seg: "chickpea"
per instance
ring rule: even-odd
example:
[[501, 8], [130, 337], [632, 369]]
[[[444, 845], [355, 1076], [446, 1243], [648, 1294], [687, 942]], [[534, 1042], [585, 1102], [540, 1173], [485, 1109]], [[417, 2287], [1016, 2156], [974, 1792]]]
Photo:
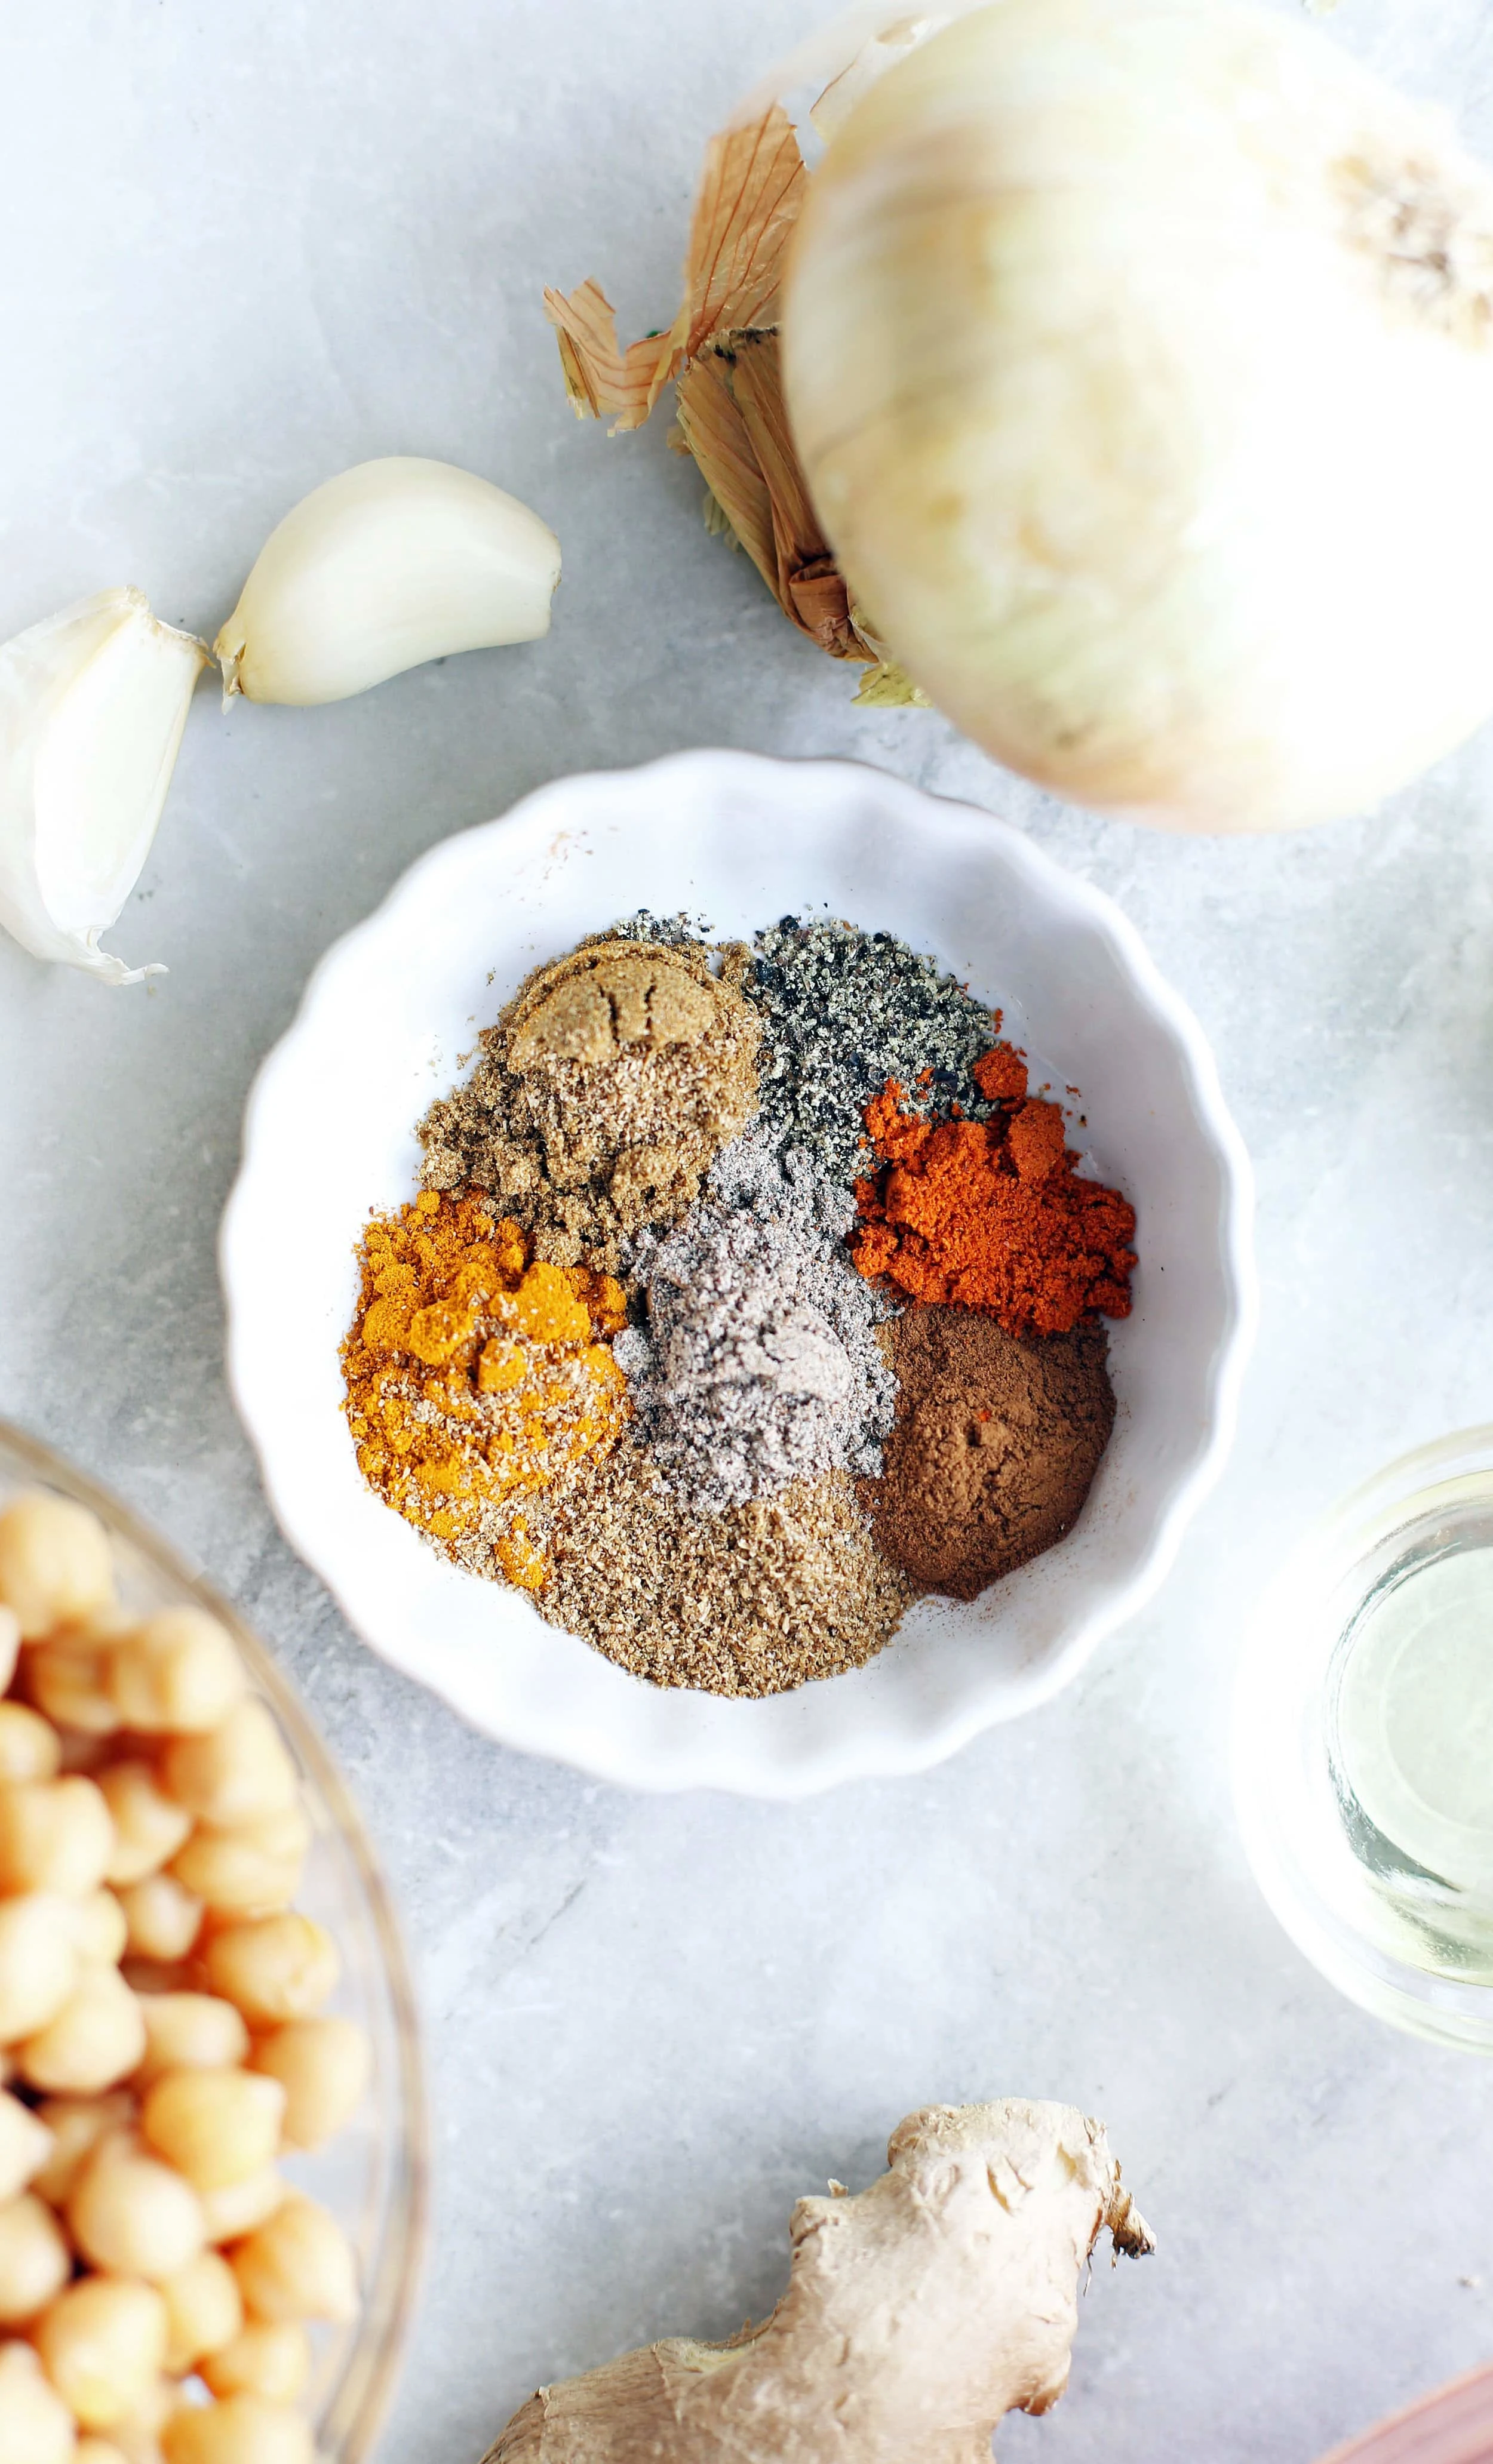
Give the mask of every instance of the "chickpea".
[[173, 1877], [161, 1872], [121, 1888], [118, 1895], [126, 1928], [127, 1952], [153, 1962], [173, 1963], [185, 1958], [197, 1939], [203, 1916], [203, 1904]]
[[234, 2340], [205, 2359], [199, 2372], [213, 2394], [222, 2397], [241, 2392], [257, 2395], [273, 2403], [291, 2405], [301, 2397], [309, 2380], [313, 2356], [305, 2328], [299, 2322], [247, 2322]]
[[136, 2086], [143, 2091], [167, 2073], [185, 2069], [234, 2067], [246, 2061], [249, 2049], [248, 2029], [233, 2003], [209, 1993], [174, 1992], [140, 1998], [148, 2049], [136, 2073]]
[[313, 2149], [346, 2124], [366, 2093], [370, 2068], [369, 2047], [362, 2030], [346, 2017], [329, 2015], [292, 2022], [257, 2041], [251, 2057], [252, 2068], [280, 2081], [287, 2097], [280, 2133], [286, 2146]]
[[60, 1765], [60, 1747], [55, 1727], [33, 1708], [13, 1700], [0, 1701], [0, 1781], [12, 1782], [45, 1781], [55, 1776]]
[[36, 2317], [67, 2282], [72, 2271], [72, 2256], [53, 2211], [33, 2193], [23, 2193], [0, 2210], [0, 2324], [16, 2327]]
[[314, 2014], [334, 1991], [341, 1969], [335, 1945], [323, 1927], [299, 1912], [288, 1911], [249, 1920], [225, 1928], [205, 1947], [204, 1963], [212, 1988], [235, 2003], [251, 2025], [265, 2029]]
[[168, 2330], [165, 2367], [179, 2376], [192, 2369], [202, 2359], [233, 2346], [243, 2328], [242, 2303], [236, 2281], [229, 2265], [215, 2251], [206, 2250], [160, 2287], [166, 2307]]
[[114, 1846], [114, 1826], [101, 1793], [92, 1780], [82, 1775], [0, 1787], [0, 1891], [14, 1893], [46, 1890], [75, 1897], [84, 1897], [101, 1885]]
[[51, 2132], [21, 2101], [0, 2088], [0, 2204], [9, 2201], [25, 2189], [46, 2163], [55, 2146]]
[[19, 1619], [12, 1609], [0, 1602], [0, 1695], [8, 1689], [14, 1676], [19, 1657], [21, 1635]]
[[14, 2341], [0, 2343], [0, 2464], [74, 2464], [75, 2426], [71, 2413], [45, 2378], [38, 2359], [31, 2344]]
[[207, 2408], [181, 2408], [167, 2424], [161, 2439], [166, 2464], [313, 2464], [313, 2435], [303, 2415], [249, 2394], [235, 2394]]
[[126, 1951], [127, 1928], [124, 1913], [115, 1894], [101, 1888], [69, 1903], [75, 1947], [82, 1967], [106, 1966], [115, 1967]]
[[239, 1914], [271, 1912], [288, 1905], [300, 1884], [305, 1855], [311, 1840], [311, 1826], [298, 1804], [232, 1829], [199, 1826], [172, 1862], [171, 1874], [214, 1910]]
[[203, 2248], [207, 2233], [201, 2208], [193, 2190], [174, 2170], [149, 2154], [133, 2137], [123, 2133], [105, 2138], [78, 2173], [67, 2203], [66, 2219], [79, 2252], [91, 2265], [106, 2273], [142, 2277], [156, 2284], [179, 2274]]
[[100, 1775], [99, 1786], [114, 1822], [114, 1846], [104, 1878], [116, 1886], [133, 1883], [155, 1874], [167, 1863], [190, 1834], [190, 1816], [164, 1791], [150, 1763], [130, 1757], [114, 1763]]
[[255, 2230], [276, 2212], [289, 2194], [287, 2186], [274, 2166], [266, 2166], [262, 2170], [222, 2189], [198, 2193], [209, 2242], [215, 2245], [235, 2241]]
[[143, 2103], [142, 2125], [145, 2140], [198, 2190], [223, 2189], [264, 2169], [278, 2153], [285, 2093], [278, 2081], [239, 2068], [195, 2068], [167, 2073], [151, 2086]]
[[182, 1734], [209, 1731], [218, 1727], [245, 1692], [246, 1681], [234, 1640], [220, 1621], [195, 1607], [177, 1607], [157, 1614], [122, 1638], [111, 1660], [110, 1689], [123, 1725], [138, 1732]]
[[299, 1792], [295, 1770], [271, 1712], [263, 1703], [252, 1698], [239, 1702], [211, 1733], [175, 1737], [166, 1748], [161, 1771], [166, 1787], [198, 1819], [224, 1829], [252, 1821], [296, 1805]]
[[56, 1896], [38, 1893], [0, 1902], [0, 2043], [11, 2043], [42, 2030], [63, 2007], [77, 1984], [79, 1964], [70, 1928], [68, 1903]]
[[161, 2464], [160, 2432], [181, 2400], [178, 2383], [164, 2375], [155, 2380], [134, 2409], [111, 2426], [108, 2443], [122, 2454], [127, 2464]]
[[40, 1491], [20, 1495], [0, 1513], [0, 1598], [14, 1612], [22, 1638], [35, 1639], [115, 1599], [115, 1583], [109, 1539], [98, 1517], [72, 1501]]
[[109, 2088], [134, 2071], [145, 2051], [146, 2037], [140, 2003], [116, 1968], [109, 1966], [82, 1967], [75, 1991], [49, 2023], [18, 2047], [19, 2073], [30, 2085], [50, 2093], [86, 2093]]
[[85, 1626], [35, 1644], [23, 1653], [22, 1679], [32, 1702], [59, 1727], [79, 1733], [86, 1739], [100, 1740], [116, 1733], [122, 1723], [108, 1691], [108, 1668], [113, 1647], [110, 1634]]
[[85, 2099], [62, 2098], [48, 2100], [37, 2108], [35, 2118], [51, 2134], [52, 2148], [35, 2175], [33, 2187], [54, 2208], [63, 2209], [83, 2167], [105, 2138], [128, 2127], [134, 2117], [134, 2098], [124, 2089], [104, 2096]]
[[130, 2415], [152, 2388], [165, 2360], [167, 2336], [167, 2306], [159, 2291], [147, 2284], [97, 2275], [76, 2282], [58, 2296], [33, 2330], [35, 2346], [51, 2382], [84, 2430], [104, 2431]]
[[73, 2452], [72, 2464], [130, 2464], [124, 2452], [113, 2442], [91, 2434], [79, 2438]]
[[352, 2252], [340, 2227], [325, 2211], [300, 2193], [292, 2193], [267, 2221], [236, 2247], [230, 2257], [249, 2315], [272, 2322], [311, 2319], [345, 2322], [357, 2314], [356, 2271]]

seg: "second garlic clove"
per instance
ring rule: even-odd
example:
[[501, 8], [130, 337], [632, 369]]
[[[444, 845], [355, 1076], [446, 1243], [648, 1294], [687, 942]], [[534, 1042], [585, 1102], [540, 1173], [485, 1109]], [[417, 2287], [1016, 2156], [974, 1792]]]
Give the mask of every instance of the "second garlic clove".
[[35, 957], [76, 965], [115, 985], [132, 983], [159, 968], [132, 969], [99, 946], [100, 933], [116, 920], [144, 866], [159, 821], [194, 686], [209, 655], [197, 638], [157, 620], [140, 590], [124, 586], [100, 592], [33, 626], [0, 648], [0, 923]]
[[311, 706], [353, 695], [416, 665], [461, 651], [530, 640], [546, 633], [562, 559], [554, 533], [528, 508], [478, 475], [435, 460], [396, 455], [358, 465], [319, 487], [293, 508], [270, 536], [212, 649], [224, 673], [225, 693], [265, 702]]

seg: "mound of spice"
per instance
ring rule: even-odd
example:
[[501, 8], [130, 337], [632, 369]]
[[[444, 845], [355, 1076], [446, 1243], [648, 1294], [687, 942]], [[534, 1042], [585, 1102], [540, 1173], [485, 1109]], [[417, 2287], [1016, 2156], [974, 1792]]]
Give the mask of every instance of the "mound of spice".
[[647, 1445], [667, 1485], [708, 1511], [742, 1504], [833, 1468], [879, 1471], [879, 1441], [891, 1423], [894, 1384], [874, 1331], [890, 1308], [853, 1269], [843, 1240], [855, 1221], [854, 1199], [800, 1149], [779, 1159], [764, 1137], [749, 1134], [723, 1151], [709, 1176], [708, 1193], [672, 1233], [643, 1235], [631, 1265], [647, 1296], [648, 1328], [630, 1328], [616, 1342], [616, 1359], [628, 1374], [635, 1441]]
[[755, 1113], [761, 1018], [738, 988], [746, 954], [727, 952], [720, 977], [702, 945], [597, 939], [530, 976], [481, 1040], [481, 1058], [468, 1082], [433, 1107], [419, 1126], [425, 1186], [439, 1190], [481, 1188], [532, 1238], [535, 1256], [544, 1261], [616, 1273], [626, 1240], [650, 1223], [678, 1221], [698, 1195], [703, 1174], [721, 1147], [741, 1132]]
[[628, 1417], [623, 1376], [607, 1338], [626, 1322], [621, 1287], [610, 1277], [533, 1260], [524, 1234], [512, 1220], [496, 1220], [482, 1199], [426, 1191], [393, 1216], [369, 1222], [360, 1250], [361, 1292], [354, 1326], [343, 1348], [348, 1419], [364, 1478], [402, 1515], [456, 1559], [529, 1590], [539, 1589], [549, 1570], [519, 1506], [552, 1487], [587, 1457], [614, 1444]]
[[554, 1505], [547, 1538], [554, 1570], [534, 1601], [541, 1614], [640, 1678], [664, 1686], [687, 1686], [729, 1696], [769, 1696], [862, 1665], [892, 1639], [915, 1589], [879, 1549], [848, 1473], [837, 1471], [717, 1513], [704, 1513], [668, 1488], [645, 1451], [625, 1442], [604, 1457], [591, 1457]]
[[931, 1111], [959, 1105], [968, 1117], [982, 1118], [989, 1109], [974, 1069], [999, 1026], [999, 1018], [929, 957], [891, 935], [828, 918], [805, 922], [790, 915], [755, 936], [748, 990], [764, 1015], [767, 1030], [760, 1063], [762, 1129], [777, 1145], [807, 1147], [822, 1169], [848, 1183], [865, 1166], [862, 1113], [889, 1079], [914, 1089], [915, 1109]]
[[891, 1325], [886, 1335], [898, 1383], [895, 1428], [884, 1444], [882, 1477], [859, 1485], [880, 1549], [922, 1589], [967, 1600], [1055, 1544], [1070, 1529], [1084, 1503], [1111, 1431], [1116, 1407], [1106, 1367], [1107, 1335], [1099, 1325], [1028, 1340], [1016, 1340], [988, 1314], [962, 1307], [912, 1307]]
[[1065, 1333], [1097, 1312], [1120, 1319], [1129, 1315], [1135, 1213], [1119, 1192], [1078, 1176], [1059, 1106], [1030, 1096], [1023, 1057], [999, 1044], [979, 1059], [973, 1073], [992, 1109], [990, 1118], [925, 1121], [908, 1109], [902, 1086], [891, 1080], [865, 1111], [878, 1168], [858, 1181], [856, 1195], [862, 1227], [853, 1246], [856, 1265], [869, 1278], [883, 1277], [914, 1300], [989, 1310], [1010, 1333]]

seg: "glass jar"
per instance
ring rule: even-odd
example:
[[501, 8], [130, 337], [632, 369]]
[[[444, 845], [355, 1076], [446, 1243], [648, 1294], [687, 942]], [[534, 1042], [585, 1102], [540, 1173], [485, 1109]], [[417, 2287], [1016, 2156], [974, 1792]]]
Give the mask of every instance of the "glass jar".
[[1390, 1464], [1310, 1529], [1270, 1585], [1252, 1619], [1240, 1665], [1234, 1731], [1236, 1798], [1247, 1852], [1265, 1897], [1300, 1949], [1341, 1990], [1380, 2017], [1446, 2044], [1493, 2052], [1493, 1427], [1455, 1434]]

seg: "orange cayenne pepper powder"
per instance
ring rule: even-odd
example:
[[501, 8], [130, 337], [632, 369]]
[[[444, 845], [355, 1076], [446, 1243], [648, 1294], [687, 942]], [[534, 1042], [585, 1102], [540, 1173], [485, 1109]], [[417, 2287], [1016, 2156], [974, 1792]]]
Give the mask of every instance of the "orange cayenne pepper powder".
[[1013, 1336], [1066, 1332], [1097, 1312], [1119, 1319], [1129, 1314], [1135, 1213], [1121, 1193], [1077, 1176], [1059, 1106], [1030, 1096], [1023, 1057], [1009, 1045], [997, 1045], [974, 1065], [975, 1082], [996, 1111], [987, 1122], [954, 1116], [932, 1124], [903, 1109], [903, 1089], [891, 1079], [864, 1112], [879, 1168], [856, 1184], [861, 1228], [853, 1242], [854, 1262], [868, 1279], [886, 1277], [916, 1302], [963, 1305], [990, 1312]]
[[342, 1348], [348, 1419], [364, 1478], [398, 1511], [462, 1563], [497, 1565], [508, 1581], [531, 1592], [544, 1586], [549, 1564], [516, 1507], [589, 1456], [614, 1443], [628, 1417], [625, 1379], [607, 1339], [626, 1324], [625, 1295], [613, 1277], [532, 1260], [529, 1243], [516, 1222], [495, 1219], [482, 1197], [426, 1191], [396, 1214], [368, 1222], [360, 1249], [361, 1287], [354, 1323]]

